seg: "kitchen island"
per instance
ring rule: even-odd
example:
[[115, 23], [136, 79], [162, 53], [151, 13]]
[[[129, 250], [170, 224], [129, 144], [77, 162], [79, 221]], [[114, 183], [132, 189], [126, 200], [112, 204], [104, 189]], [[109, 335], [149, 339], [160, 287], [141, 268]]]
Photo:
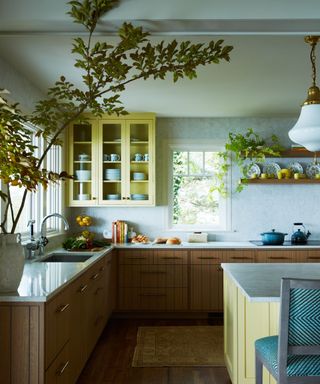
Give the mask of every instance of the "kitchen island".
[[[222, 263], [224, 274], [224, 349], [226, 366], [233, 384], [255, 384], [255, 367], [254, 342], [257, 338], [278, 334], [280, 292], [281, 277], [320, 279], [320, 264], [316, 263], [284, 264], [228, 264]], [[264, 370], [263, 384], [276, 384], [275, 380]]]

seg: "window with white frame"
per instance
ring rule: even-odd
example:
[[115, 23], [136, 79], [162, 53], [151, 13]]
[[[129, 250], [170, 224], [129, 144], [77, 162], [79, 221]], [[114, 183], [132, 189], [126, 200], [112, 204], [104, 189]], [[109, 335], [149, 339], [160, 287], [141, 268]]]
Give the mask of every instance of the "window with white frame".
[[171, 179], [169, 195], [170, 199], [169, 209], [170, 213], [169, 226], [174, 229], [187, 230], [227, 230], [227, 203], [226, 199], [220, 196], [218, 192], [212, 190], [213, 180], [219, 163], [218, 150], [215, 151], [204, 149], [198, 146], [189, 149], [182, 146], [172, 148], [170, 159], [170, 169]]
[[[15, 232], [19, 232], [23, 234], [28, 232], [27, 225], [30, 220], [36, 220], [35, 230], [40, 231], [40, 223], [43, 217], [53, 212], [61, 213], [62, 209], [62, 188], [61, 183], [56, 184], [50, 183], [46, 190], [40, 185], [38, 187], [37, 192], [28, 192], [25, 204], [17, 226]], [[53, 146], [49, 151], [42, 167], [54, 172], [60, 173], [62, 169], [62, 154], [61, 147], [57, 146]], [[25, 189], [14, 185], [10, 190], [11, 199], [13, 203], [13, 214], [15, 217], [18, 212]], [[42, 154], [46, 144], [43, 139], [36, 136], [35, 133], [35, 129], [30, 128], [30, 134], [32, 137], [33, 143], [36, 147], [36, 156], [38, 157]], [[59, 232], [61, 223], [56, 218], [52, 218], [46, 222], [48, 234], [53, 234]], [[12, 220], [12, 215], [8, 214], [8, 228], [11, 228]]]

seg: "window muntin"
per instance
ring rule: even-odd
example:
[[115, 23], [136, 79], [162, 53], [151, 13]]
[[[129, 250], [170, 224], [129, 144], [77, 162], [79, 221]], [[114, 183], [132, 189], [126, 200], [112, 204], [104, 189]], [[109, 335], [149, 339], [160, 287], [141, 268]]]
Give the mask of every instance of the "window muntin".
[[[36, 221], [35, 227], [36, 231], [40, 232], [40, 224], [43, 217], [54, 212], [62, 213], [62, 183], [54, 184], [50, 183], [46, 190], [39, 184], [37, 192], [28, 192], [25, 204], [17, 226], [14, 232], [18, 233], [27, 234], [28, 230], [27, 225], [30, 219]], [[57, 146], [53, 146], [48, 153], [42, 167], [55, 172], [61, 172], [62, 168], [62, 154], [61, 147]], [[24, 188], [10, 187], [10, 192], [13, 203], [14, 211], [14, 215], [17, 214], [24, 191]], [[37, 147], [36, 152], [37, 158], [42, 153], [45, 147], [45, 143], [43, 139], [36, 136], [35, 131], [33, 127], [29, 129], [32, 136], [33, 144]], [[61, 228], [61, 222], [57, 218], [53, 218], [46, 221], [48, 235], [49, 233], [54, 234], [59, 232]], [[7, 227], [11, 228], [12, 221], [10, 213], [8, 213]], [[2, 213], [3, 215], [3, 206], [0, 205]]]
[[219, 163], [218, 151], [193, 149], [173, 148], [171, 155], [171, 171], [172, 179], [170, 185], [170, 221], [169, 226], [174, 229], [180, 229], [193, 230], [202, 229], [225, 230], [227, 219], [226, 200], [219, 195], [217, 191], [212, 191], [213, 179]]

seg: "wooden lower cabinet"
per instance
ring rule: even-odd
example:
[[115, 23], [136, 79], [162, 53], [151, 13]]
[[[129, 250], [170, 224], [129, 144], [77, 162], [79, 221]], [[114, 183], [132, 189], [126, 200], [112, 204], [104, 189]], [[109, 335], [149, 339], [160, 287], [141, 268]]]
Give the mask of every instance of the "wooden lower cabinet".
[[220, 250], [214, 251], [206, 250], [208, 251], [191, 251], [190, 280], [190, 309], [194, 310], [210, 312], [213, 311], [223, 311], [223, 294], [222, 281], [223, 275], [221, 265], [220, 265], [224, 257], [224, 252]]
[[71, 373], [71, 366], [72, 362], [70, 360], [69, 341], [66, 344], [47, 370], [45, 376], [45, 384], [68, 384], [73, 383]]
[[42, 303], [0, 303], [0, 335], [1, 339], [0, 348], [0, 370], [1, 384], [19, 384], [23, 383], [42, 384], [71, 384], [75, 383], [94, 347], [113, 309], [115, 298], [115, 280], [110, 280], [111, 269], [115, 262], [111, 252], [99, 260], [73, 282], [68, 285], [48, 302]]
[[119, 263], [118, 310], [123, 311], [184, 311], [188, 309], [188, 251], [154, 250], [148, 250], [130, 253], [130, 251], [125, 251], [119, 250], [118, 255]]

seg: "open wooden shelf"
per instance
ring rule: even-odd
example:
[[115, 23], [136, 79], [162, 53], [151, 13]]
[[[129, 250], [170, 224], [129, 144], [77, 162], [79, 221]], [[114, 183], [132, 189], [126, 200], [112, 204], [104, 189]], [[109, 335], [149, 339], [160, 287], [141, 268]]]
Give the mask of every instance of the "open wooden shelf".
[[281, 156], [279, 157], [288, 158], [302, 157], [307, 158], [313, 158], [314, 156], [319, 157], [320, 157], [320, 152], [311, 152], [307, 150], [304, 148], [296, 148], [292, 149], [288, 149], [281, 152]]
[[293, 179], [266, 179], [262, 179], [256, 178], [258, 179], [241, 179], [241, 183], [242, 182], [246, 184], [320, 184], [320, 179], [297, 179], [299, 180]]

